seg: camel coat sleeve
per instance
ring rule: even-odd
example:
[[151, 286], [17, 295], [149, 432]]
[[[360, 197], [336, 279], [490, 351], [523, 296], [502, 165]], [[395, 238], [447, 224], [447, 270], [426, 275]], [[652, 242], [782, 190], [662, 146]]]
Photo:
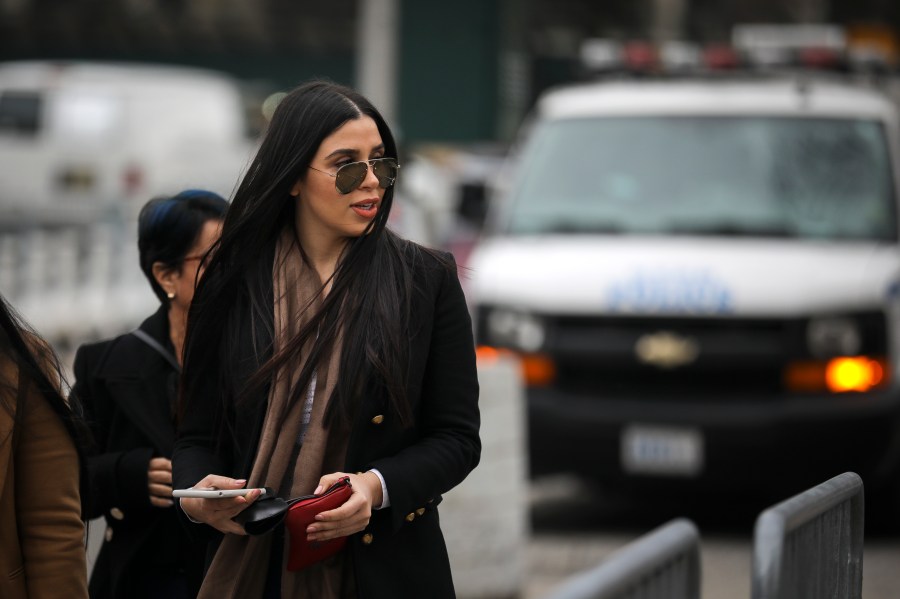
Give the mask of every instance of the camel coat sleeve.
[[[21, 567], [9, 572], [0, 583], [0, 596], [9, 599], [52, 599], [87, 598], [87, 575], [84, 539], [84, 525], [80, 518], [79, 468], [76, 449], [62, 422], [42, 396], [33, 392], [27, 399], [22, 413], [16, 415], [16, 426], [21, 427], [17, 446], [13, 448], [11, 480], [7, 477], [4, 494], [8, 499], [10, 491], [14, 499], [13, 512], [17, 538], [3, 538], [4, 551], [11, 550], [7, 557], [20, 556]], [[4, 513], [4, 525], [11, 514]]]

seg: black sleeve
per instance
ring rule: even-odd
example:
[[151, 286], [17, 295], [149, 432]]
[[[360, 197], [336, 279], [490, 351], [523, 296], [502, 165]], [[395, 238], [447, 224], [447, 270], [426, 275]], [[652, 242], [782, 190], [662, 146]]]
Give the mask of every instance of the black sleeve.
[[173, 488], [183, 489], [193, 486], [209, 474], [233, 476], [215, 449], [217, 436], [216, 424], [221, 420], [216, 416], [221, 408], [214, 389], [208, 389], [187, 398], [178, 431], [173, 453]]
[[402, 527], [406, 515], [418, 508], [429, 498], [436, 497], [460, 483], [479, 462], [481, 447], [479, 434], [480, 416], [478, 405], [479, 390], [471, 322], [464, 295], [454, 267], [445, 271], [436, 296], [433, 325], [417, 417], [418, 440], [393, 456], [375, 461], [370, 465], [382, 474], [389, 494], [392, 526], [395, 531]]

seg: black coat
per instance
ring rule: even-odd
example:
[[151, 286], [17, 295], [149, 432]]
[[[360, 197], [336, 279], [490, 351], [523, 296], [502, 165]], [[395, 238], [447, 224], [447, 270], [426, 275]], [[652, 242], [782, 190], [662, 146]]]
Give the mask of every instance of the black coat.
[[[201, 580], [205, 554], [205, 544], [190, 540], [174, 508], [159, 508], [150, 504], [147, 477], [149, 462], [153, 457], [171, 457], [175, 438], [172, 404], [175, 398], [178, 373], [173, 366], [155, 350], [131, 333], [110, 340], [82, 346], [77, 351], [74, 364], [75, 384], [72, 391], [83, 404], [97, 443], [97, 452], [88, 459], [90, 494], [83, 501], [84, 517], [91, 518], [104, 516], [107, 526], [106, 537], [92, 572], [90, 590], [92, 599], [152, 596], [163, 584], [164, 573], [183, 569], [195, 594]], [[172, 352], [165, 307], [143, 322], [140, 328]]]
[[[471, 322], [455, 268], [422, 251], [413, 263], [416, 288], [413, 297], [407, 392], [415, 421], [411, 427], [403, 428], [388, 407], [385, 395], [377, 389], [368, 389], [353, 421], [344, 471], [355, 472], [378, 468], [385, 480], [391, 506], [374, 511], [367, 530], [351, 536], [348, 543], [360, 598], [442, 598], [455, 596], [447, 552], [439, 525], [438, 508], [442, 494], [461, 482], [478, 463], [480, 455], [478, 389]], [[179, 433], [173, 464], [176, 487], [191, 487], [209, 473], [248, 479], [259, 437], [267, 398], [260, 395], [252, 412], [236, 417], [236, 437], [247, 440], [228, 450], [214, 450], [216, 435], [209, 415], [217, 412], [215, 389], [191, 399]], [[256, 332], [271, 330], [271, 321], [254, 323]], [[223, 367], [238, 368], [243, 358], [235, 357], [234, 364]], [[245, 335], [250, 335], [251, 323], [245, 318]], [[217, 373], [209, 372], [208, 380], [217, 381]]]

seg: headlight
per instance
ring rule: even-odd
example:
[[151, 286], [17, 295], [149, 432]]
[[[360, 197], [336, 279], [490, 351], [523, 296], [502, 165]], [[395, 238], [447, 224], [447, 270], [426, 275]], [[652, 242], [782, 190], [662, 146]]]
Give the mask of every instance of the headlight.
[[859, 325], [854, 319], [837, 317], [811, 319], [807, 326], [807, 343], [811, 354], [816, 357], [851, 356], [858, 354], [861, 350], [862, 340]]
[[487, 334], [491, 344], [503, 345], [528, 352], [535, 352], [542, 347], [545, 337], [545, 330], [543, 322], [537, 317], [525, 312], [507, 309], [494, 309], [488, 315], [486, 321]]

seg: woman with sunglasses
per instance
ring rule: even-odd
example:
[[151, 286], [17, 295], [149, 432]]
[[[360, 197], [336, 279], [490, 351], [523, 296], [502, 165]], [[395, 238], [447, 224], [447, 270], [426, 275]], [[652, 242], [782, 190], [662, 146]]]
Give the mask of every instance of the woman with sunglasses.
[[[176, 488], [254, 489], [243, 498], [181, 498], [181, 507], [191, 520], [204, 523], [215, 550], [199, 597], [281, 597], [285, 598], [376, 597], [454, 597], [453, 584], [437, 512], [442, 494], [463, 480], [476, 465], [480, 456], [478, 392], [471, 324], [453, 259], [402, 239], [386, 228], [398, 169], [396, 144], [386, 122], [370, 102], [353, 90], [323, 81], [299, 86], [280, 102], [257, 154], [236, 193], [217, 250], [199, 287], [189, 321], [182, 392], [183, 410], [173, 463]], [[320, 493], [345, 476], [353, 492], [341, 506], [324, 512], [307, 529], [286, 531], [281, 525], [261, 535], [246, 535], [239, 515], [259, 498], [259, 487], [268, 487], [284, 499]], [[286, 555], [302, 536], [314, 544], [346, 536], [343, 550], [296, 572], [285, 567]]]
[[88, 518], [105, 517], [106, 536], [90, 577], [91, 599], [118, 598], [187, 598], [197, 596], [205, 561], [205, 542], [189, 538], [173, 506], [170, 463], [175, 437], [174, 421], [178, 381], [187, 315], [205, 255], [218, 236], [227, 203], [221, 196], [205, 190], [188, 190], [174, 196], [151, 199], [141, 210], [137, 224], [140, 265], [161, 305], [136, 331], [109, 340], [80, 347], [74, 361], [75, 384], [72, 392], [83, 402], [98, 444], [98, 453], [88, 458], [92, 489], [84, 504]]

